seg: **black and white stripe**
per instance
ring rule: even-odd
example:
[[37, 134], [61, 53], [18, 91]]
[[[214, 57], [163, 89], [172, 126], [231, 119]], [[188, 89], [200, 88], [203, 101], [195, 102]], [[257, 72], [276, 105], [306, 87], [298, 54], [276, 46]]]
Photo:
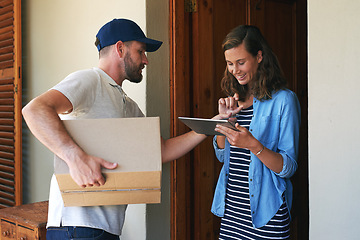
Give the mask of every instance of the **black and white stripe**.
[[[246, 240], [273, 239], [289, 239], [290, 235], [290, 221], [289, 212], [285, 202], [284, 203], [274, 217], [263, 227], [257, 229], [253, 227], [250, 206], [250, 202], [248, 178], [250, 159], [250, 151], [246, 149], [243, 149], [231, 146], [230, 151], [229, 176], [226, 193], [225, 208], [225, 214], [221, 221], [220, 234], [219, 239], [224, 240], [242, 239]], [[242, 126], [249, 128], [253, 114], [253, 109], [252, 106], [250, 108], [242, 110], [237, 117], [237, 122]]]

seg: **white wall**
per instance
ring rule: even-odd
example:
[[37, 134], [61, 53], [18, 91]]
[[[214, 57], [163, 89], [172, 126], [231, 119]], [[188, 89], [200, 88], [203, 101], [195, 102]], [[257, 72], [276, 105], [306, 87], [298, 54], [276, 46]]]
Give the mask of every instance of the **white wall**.
[[[169, 17], [169, 9], [168, 0], [149, 0], [146, 5], [147, 33], [151, 36], [162, 40], [163, 44], [156, 54], [148, 54], [149, 66], [147, 70], [148, 77], [146, 89], [146, 102], [147, 116], [160, 116], [161, 122], [161, 134], [166, 140], [170, 135], [170, 108], [169, 85], [169, 29], [168, 25]], [[146, 213], [147, 235], [147, 240], [165, 240], [170, 239], [170, 163], [163, 164], [162, 185], [162, 193], [161, 204], [151, 204], [147, 205]]]
[[[156, 83], [162, 88], [153, 88], [154, 94], [147, 97], [147, 81], [152, 82], [151, 77], [147, 78], [145, 72], [143, 82], [139, 84], [132, 84], [126, 81], [123, 86], [128, 95], [135, 100], [143, 111], [147, 114], [147, 102], [156, 96], [164, 96], [154, 101], [168, 101], [168, 54], [167, 33], [168, 29], [167, 20], [168, 12], [166, 0], [156, 0], [156, 4], [165, 12], [152, 17], [156, 24], [155, 28], [147, 15], [146, 0], [105, 0], [101, 1], [95, 0], [22, 0], [23, 46], [23, 58], [24, 104], [53, 86], [73, 71], [97, 66], [98, 53], [94, 44], [97, 31], [104, 24], [114, 18], [128, 18], [134, 20], [146, 32], [148, 27], [153, 29], [149, 36], [166, 42], [159, 52], [148, 53], [149, 59], [161, 59], [158, 64], [162, 64], [162, 71], [151, 73], [152, 77], [156, 77]], [[50, 180], [53, 170], [53, 156], [47, 149], [28, 132], [24, 126], [24, 190], [24, 199], [25, 203], [47, 200]], [[135, 240], [148, 239], [146, 227], [147, 211], [145, 204], [131, 205], [128, 208], [122, 240]], [[160, 218], [162, 216], [169, 221], [169, 214], [168, 169], [165, 165], [163, 179], [163, 205], [166, 210], [161, 209], [157, 214]], [[162, 132], [168, 133], [169, 120], [167, 116], [169, 103], [164, 103], [158, 112], [151, 110], [152, 114], [161, 115]], [[169, 223], [155, 230], [164, 236], [170, 236]], [[151, 61], [151, 67], [158, 68], [156, 61]], [[149, 72], [149, 66], [145, 69]], [[170, 239], [166, 237], [162, 239]]]
[[308, 0], [308, 13], [309, 27], [308, 31], [309, 61], [309, 148], [310, 230], [310, 240], [335, 240], [342, 239], [351, 240], [359, 239], [360, 193], [360, 143], [359, 139], [360, 133], [359, 118], [360, 120], [359, 93], [360, 84], [359, 77], [360, 49], [359, 45], [360, 35], [359, 23], [360, 1], [352, 0], [339, 1], [335, 0]]

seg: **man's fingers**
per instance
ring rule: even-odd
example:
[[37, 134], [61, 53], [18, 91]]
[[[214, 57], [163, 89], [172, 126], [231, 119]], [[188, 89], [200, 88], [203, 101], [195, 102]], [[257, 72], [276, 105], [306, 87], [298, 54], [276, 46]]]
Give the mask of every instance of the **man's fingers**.
[[98, 180], [98, 184], [100, 184], [98, 186], [106, 184], [105, 183], [105, 179], [103, 176], [102, 178]]
[[82, 177], [78, 176], [79, 177], [73, 180], [77, 183], [76, 184], [83, 188], [88, 187], [99, 186], [104, 185], [106, 181], [105, 180], [104, 176], [103, 176], [100, 171], [100, 175], [95, 174], [95, 175], [88, 176], [82, 175]]
[[103, 160], [102, 164], [101, 162], [102, 167], [106, 168], [107, 169], [114, 169], [119, 165], [116, 163], [114, 163]]

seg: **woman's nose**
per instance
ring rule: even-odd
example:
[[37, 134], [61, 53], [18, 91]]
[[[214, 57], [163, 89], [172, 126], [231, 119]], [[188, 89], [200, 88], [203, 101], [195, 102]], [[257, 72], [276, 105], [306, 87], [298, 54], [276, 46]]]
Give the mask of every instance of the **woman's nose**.
[[236, 63], [233, 67], [233, 71], [234, 75], [235, 73], [239, 73], [240, 72], [240, 68]]

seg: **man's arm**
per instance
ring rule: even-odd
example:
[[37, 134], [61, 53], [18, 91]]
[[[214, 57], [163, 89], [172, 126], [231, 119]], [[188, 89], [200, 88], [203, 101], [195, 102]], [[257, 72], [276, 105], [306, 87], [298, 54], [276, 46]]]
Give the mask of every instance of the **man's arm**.
[[190, 131], [190, 132], [165, 140], [161, 137], [162, 162], [164, 163], [169, 162], [173, 160], [175, 160], [183, 156], [204, 140], [207, 136], [202, 134], [198, 134], [194, 131]]
[[71, 176], [78, 185], [83, 187], [96, 185], [97, 186], [105, 184], [105, 180], [101, 173], [101, 167], [112, 169], [117, 167], [117, 164], [111, 163], [99, 158], [87, 154], [75, 143], [67, 132], [58, 114], [65, 113], [70, 113], [72, 110], [72, 104], [63, 94], [56, 90], [50, 90], [34, 99], [25, 106], [22, 111], [23, 116], [29, 128], [36, 138], [55, 154], [65, 161], [69, 167]]
[[[203, 134], [199, 134], [193, 131], [191, 131], [184, 134], [165, 140], [162, 137], [161, 140], [162, 162], [164, 163], [172, 161], [177, 159], [185, 155], [199, 144], [204, 140], [205, 140], [207, 136]], [[217, 120], [222, 119], [227, 119], [233, 113], [229, 111], [227, 112], [222, 112], [212, 118]]]

